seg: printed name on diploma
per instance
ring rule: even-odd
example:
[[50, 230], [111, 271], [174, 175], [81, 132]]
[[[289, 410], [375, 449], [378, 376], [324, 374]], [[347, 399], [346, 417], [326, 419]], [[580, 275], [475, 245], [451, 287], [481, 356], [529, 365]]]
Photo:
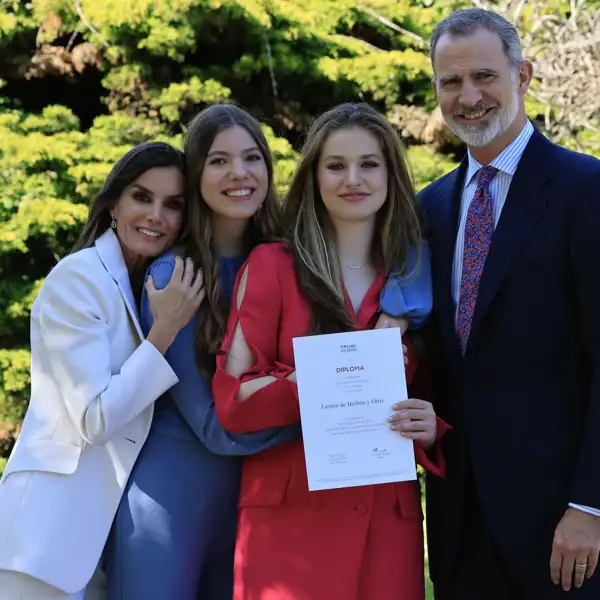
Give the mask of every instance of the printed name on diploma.
[[380, 398], [376, 398], [369, 400], [362, 400], [342, 402], [338, 403], [326, 404], [321, 404], [321, 408], [324, 410], [339, 408], [342, 408], [358, 406], [367, 406], [372, 404], [375, 405], [383, 404], [384, 400]]

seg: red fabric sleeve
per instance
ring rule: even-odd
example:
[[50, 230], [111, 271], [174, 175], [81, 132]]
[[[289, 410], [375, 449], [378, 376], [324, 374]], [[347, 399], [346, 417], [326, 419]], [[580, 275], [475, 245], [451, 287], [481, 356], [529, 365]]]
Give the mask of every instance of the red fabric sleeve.
[[436, 438], [435, 442], [428, 452], [415, 445], [415, 455], [417, 463], [427, 470], [436, 475], [441, 477], [445, 477], [446, 469], [446, 463], [443, 451], [441, 440], [447, 431], [451, 429], [449, 425], [439, 417], [436, 417], [437, 429]]
[[[432, 391], [431, 378], [433, 374], [429, 364], [421, 361], [417, 364], [414, 358], [412, 345], [410, 341], [410, 337], [405, 337], [403, 342], [407, 347], [407, 354], [409, 361], [406, 371], [407, 384], [409, 387], [409, 397], [423, 399], [421, 400], [431, 401]], [[446, 467], [446, 462], [443, 452], [441, 440], [447, 431], [453, 429], [446, 422], [439, 417], [436, 417], [437, 429], [436, 440], [433, 446], [426, 452], [415, 444], [415, 455], [417, 463], [430, 472], [441, 477], [445, 477]], [[411, 362], [413, 363], [412, 369]]]
[[[287, 262], [282, 260], [284, 250], [281, 244], [265, 244], [255, 248], [237, 276], [227, 330], [221, 353], [217, 358], [216, 370], [213, 382], [216, 414], [223, 427], [233, 433], [246, 433], [299, 422], [300, 418], [297, 385], [286, 377], [295, 370], [293, 366], [283, 364], [277, 360], [278, 336], [280, 321], [282, 317], [282, 289], [280, 278], [282, 269], [289, 269]], [[226, 373], [225, 366], [235, 330], [239, 321], [246, 341], [256, 360], [255, 364], [241, 374], [239, 378]], [[241, 383], [269, 375], [278, 379], [242, 401], [236, 399]], [[237, 308], [237, 294], [242, 276], [247, 266], [248, 272], [245, 291], [239, 310]]]

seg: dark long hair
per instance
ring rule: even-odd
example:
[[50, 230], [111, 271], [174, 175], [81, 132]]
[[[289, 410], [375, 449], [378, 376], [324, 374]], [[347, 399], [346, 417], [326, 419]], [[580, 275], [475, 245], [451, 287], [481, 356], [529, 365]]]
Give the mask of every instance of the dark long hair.
[[150, 169], [161, 167], [177, 167], [185, 176], [185, 163], [183, 153], [169, 144], [161, 142], [150, 142], [134, 147], [118, 160], [110, 172], [100, 192], [91, 203], [87, 221], [79, 238], [70, 253], [93, 246], [96, 240], [107, 230], [111, 222], [110, 208], [120, 197], [125, 189]]
[[320, 194], [317, 176], [318, 162], [325, 142], [331, 134], [345, 128], [361, 128], [371, 133], [379, 140], [389, 172], [387, 198], [377, 214], [371, 253], [373, 260], [387, 276], [397, 269], [404, 270], [408, 245], [420, 246], [421, 232], [417, 201], [399, 137], [389, 122], [373, 108], [364, 103], [354, 104], [347, 103], [337, 106], [319, 117], [309, 130], [294, 177], [283, 203], [283, 218], [290, 229], [288, 233], [289, 245], [293, 253], [299, 286], [310, 306], [312, 318], [311, 331], [316, 334], [347, 331], [355, 328], [346, 306], [336, 244], [331, 222]]
[[204, 109], [190, 122], [185, 139], [184, 149], [188, 178], [188, 201], [186, 205], [187, 223], [182, 242], [186, 253], [203, 269], [206, 298], [200, 310], [196, 339], [196, 358], [199, 366], [204, 372], [213, 373], [215, 366], [215, 359], [222, 343], [229, 311], [229, 301], [222, 298], [219, 276], [219, 261], [213, 241], [212, 228], [212, 211], [201, 196], [200, 181], [208, 154], [216, 136], [222, 131], [235, 126], [243, 127], [255, 141], [265, 161], [268, 173], [268, 186], [266, 198], [261, 207], [250, 220], [244, 236], [244, 251], [249, 252], [256, 244], [281, 237], [279, 206], [274, 183], [272, 155], [266, 139], [257, 121], [243, 109], [229, 104], [217, 104]]

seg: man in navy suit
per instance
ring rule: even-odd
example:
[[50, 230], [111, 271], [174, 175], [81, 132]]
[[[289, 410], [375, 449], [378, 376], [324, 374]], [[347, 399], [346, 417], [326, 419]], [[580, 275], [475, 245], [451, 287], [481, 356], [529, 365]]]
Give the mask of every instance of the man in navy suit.
[[525, 114], [524, 98], [533, 76], [533, 65], [523, 58], [519, 37], [510, 22], [490, 11], [471, 9], [455, 13], [437, 25], [431, 39], [433, 83], [445, 122], [468, 146], [468, 153], [459, 168], [431, 184], [421, 195], [432, 259], [434, 286], [434, 344], [438, 351], [437, 413], [455, 428], [443, 438], [448, 466], [446, 479], [428, 479], [428, 526], [430, 565], [437, 600], [550, 600], [557, 598], [600, 600], [600, 575], [597, 571], [600, 537], [600, 161], [556, 146], [535, 129]]

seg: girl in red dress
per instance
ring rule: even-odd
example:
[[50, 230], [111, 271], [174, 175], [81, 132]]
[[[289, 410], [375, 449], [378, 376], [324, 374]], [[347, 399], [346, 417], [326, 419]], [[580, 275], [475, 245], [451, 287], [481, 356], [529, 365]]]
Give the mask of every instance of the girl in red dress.
[[[293, 337], [373, 328], [376, 324], [381, 291], [395, 265], [404, 264], [407, 247], [420, 244], [420, 229], [415, 196], [397, 136], [387, 120], [365, 104], [345, 104], [319, 117], [309, 132], [295, 176], [282, 208], [291, 229], [287, 243], [264, 244], [254, 249], [239, 274], [228, 329], [213, 384], [218, 417], [225, 428], [237, 434], [297, 423], [300, 419], [292, 343]], [[235, 600], [424, 600], [423, 536], [420, 491], [416, 481], [309, 492], [301, 439], [246, 458], [243, 471], [235, 565]], [[417, 462], [440, 476], [444, 467], [437, 441], [448, 427], [435, 416], [431, 403], [413, 399], [396, 404], [395, 421], [389, 425], [414, 442]], [[407, 383], [412, 381], [416, 363], [411, 356], [407, 369]], [[411, 355], [410, 340], [404, 341]]]

